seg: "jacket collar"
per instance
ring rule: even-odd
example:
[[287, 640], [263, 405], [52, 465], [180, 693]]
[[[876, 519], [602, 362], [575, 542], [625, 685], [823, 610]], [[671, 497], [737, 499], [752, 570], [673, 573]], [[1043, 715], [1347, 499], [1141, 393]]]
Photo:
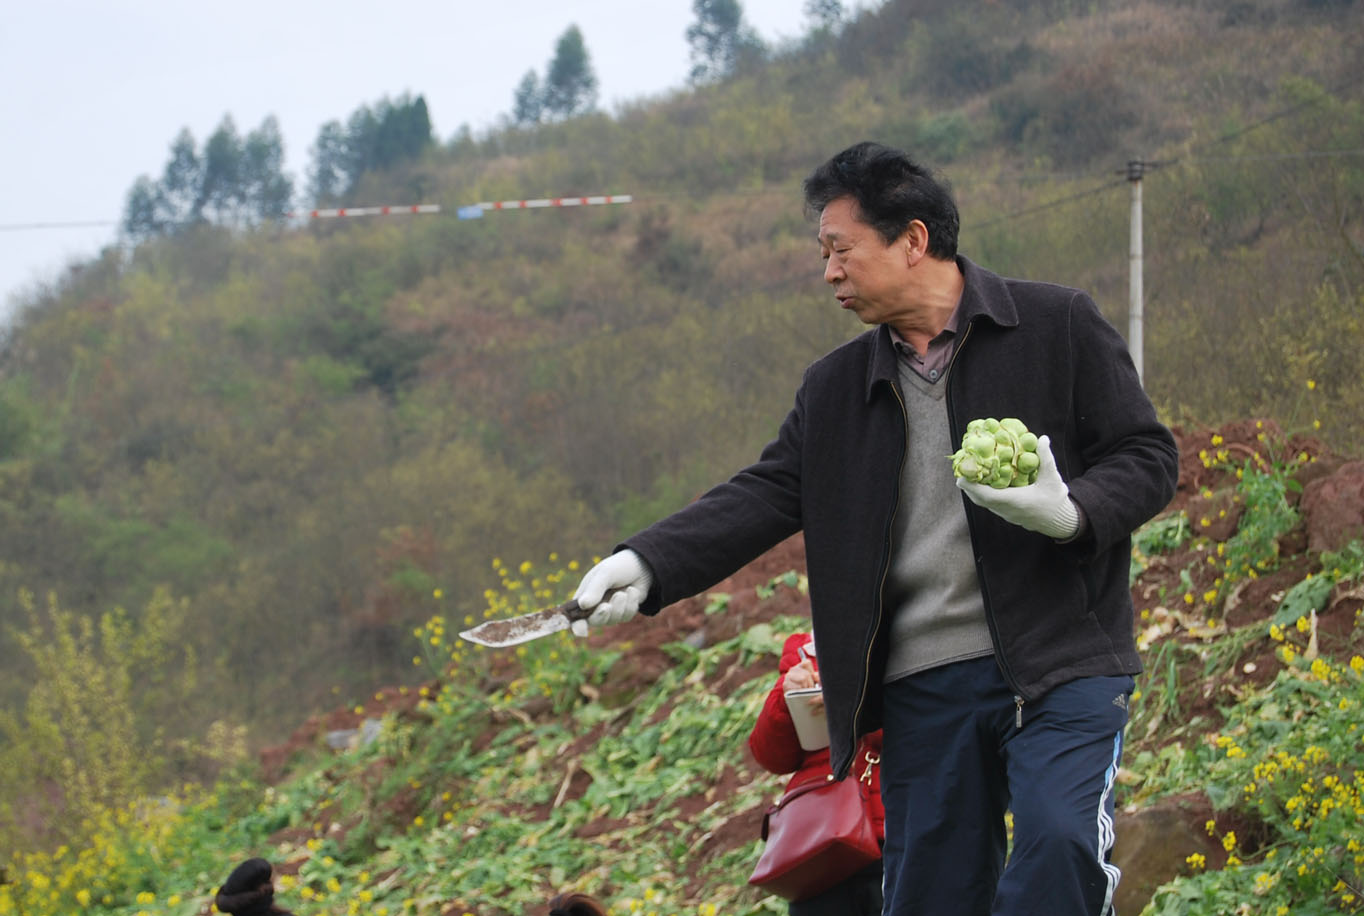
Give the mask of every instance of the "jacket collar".
[[[963, 275], [964, 283], [957, 324], [959, 337], [965, 334], [971, 325], [980, 322], [989, 322], [1010, 329], [1018, 324], [1018, 315], [1014, 301], [1004, 278], [977, 265], [962, 255], [958, 255], [956, 261]], [[868, 369], [866, 396], [869, 403], [879, 382], [894, 382], [898, 377], [898, 356], [895, 350], [889, 326], [882, 324], [873, 331], [873, 350]]]

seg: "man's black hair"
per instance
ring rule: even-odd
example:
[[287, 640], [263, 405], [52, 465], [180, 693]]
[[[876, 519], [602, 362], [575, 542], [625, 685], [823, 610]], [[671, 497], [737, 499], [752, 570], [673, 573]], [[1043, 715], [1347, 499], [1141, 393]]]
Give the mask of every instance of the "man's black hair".
[[864, 141], [839, 152], [812, 172], [804, 182], [805, 207], [808, 214], [816, 217], [830, 203], [841, 198], [849, 198], [856, 202], [862, 220], [873, 228], [887, 244], [897, 240], [914, 219], [922, 221], [928, 229], [930, 255], [943, 260], [955, 258], [960, 225], [958, 211], [948, 184], [917, 163], [905, 152], [874, 142]]

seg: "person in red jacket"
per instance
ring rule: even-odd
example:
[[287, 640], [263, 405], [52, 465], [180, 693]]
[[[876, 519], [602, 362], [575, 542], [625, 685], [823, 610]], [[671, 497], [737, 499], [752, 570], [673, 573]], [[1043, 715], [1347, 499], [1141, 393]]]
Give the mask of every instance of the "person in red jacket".
[[[788, 690], [818, 686], [820, 682], [816, 653], [812, 633], [797, 633], [786, 639], [779, 665], [779, 675], [749, 736], [749, 748], [754, 758], [764, 769], [777, 774], [793, 773], [788, 788], [815, 776], [832, 775], [828, 744], [816, 750], [804, 750], [784, 694]], [[882, 909], [882, 865], [879, 861], [818, 896], [789, 903], [789, 916], [880, 916]], [[879, 730], [864, 736], [853, 770], [859, 776], [868, 768], [871, 772], [873, 825], [879, 841], [884, 842], [884, 811], [880, 795], [880, 769], [878, 765], [883, 733]]]

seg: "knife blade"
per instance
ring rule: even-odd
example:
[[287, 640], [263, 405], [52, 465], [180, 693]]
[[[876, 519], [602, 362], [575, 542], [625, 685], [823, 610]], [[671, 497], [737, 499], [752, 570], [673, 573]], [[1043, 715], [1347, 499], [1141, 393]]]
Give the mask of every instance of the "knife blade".
[[461, 638], [477, 644], [493, 648], [501, 648], [515, 645], [568, 629], [573, 621], [585, 619], [591, 615], [592, 611], [581, 608], [575, 599], [557, 606], [510, 618], [488, 621], [459, 633]]

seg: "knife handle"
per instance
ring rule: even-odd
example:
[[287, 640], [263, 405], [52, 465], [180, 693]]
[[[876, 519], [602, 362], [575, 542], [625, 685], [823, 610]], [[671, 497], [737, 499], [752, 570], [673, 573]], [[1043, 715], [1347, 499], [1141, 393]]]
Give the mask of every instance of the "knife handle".
[[591, 615], [592, 611], [582, 608], [575, 599], [572, 599], [561, 605], [557, 610], [562, 613], [570, 621], [586, 620]]
[[[563, 614], [570, 622], [588, 619], [597, 608], [587, 609], [582, 608], [574, 598], [555, 609]], [[603, 594], [602, 602], [606, 601], [622, 589], [609, 589]]]

